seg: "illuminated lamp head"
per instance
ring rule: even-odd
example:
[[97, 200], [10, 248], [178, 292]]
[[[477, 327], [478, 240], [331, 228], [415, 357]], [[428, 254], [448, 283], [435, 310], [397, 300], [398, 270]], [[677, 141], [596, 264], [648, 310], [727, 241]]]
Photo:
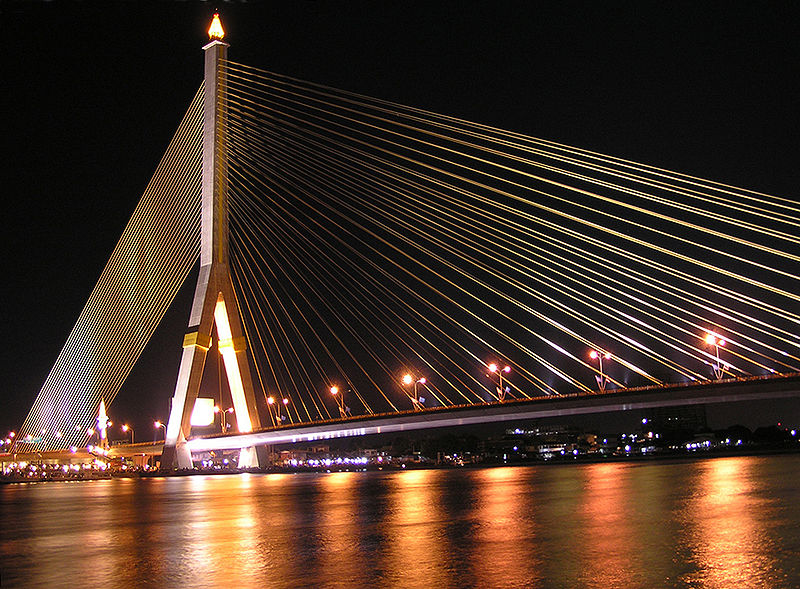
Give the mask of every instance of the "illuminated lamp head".
[[223, 40], [225, 33], [220, 20], [219, 13], [214, 13], [211, 24], [208, 30], [208, 35], [211, 40]]

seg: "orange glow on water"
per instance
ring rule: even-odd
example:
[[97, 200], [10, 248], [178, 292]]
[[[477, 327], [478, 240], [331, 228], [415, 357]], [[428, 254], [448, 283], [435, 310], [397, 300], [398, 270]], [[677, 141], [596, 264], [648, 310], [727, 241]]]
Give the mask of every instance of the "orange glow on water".
[[770, 586], [772, 576], [777, 569], [774, 556], [775, 549], [768, 532], [761, 523], [771, 519], [770, 509], [774, 507], [769, 500], [763, 497], [759, 485], [762, 479], [754, 474], [757, 461], [747, 457], [730, 457], [706, 461], [701, 464], [697, 487], [688, 506], [688, 511], [706, 514], [700, 523], [692, 528], [693, 552], [699, 567], [690, 580], [709, 588], [721, 589], [751, 582], [753, 586]]
[[449, 556], [444, 542], [447, 517], [442, 508], [443, 498], [440, 494], [441, 488], [442, 471], [420, 469], [397, 473], [387, 480], [390, 500], [390, 508], [383, 523], [387, 531], [387, 549], [383, 563], [387, 579], [395, 580], [397, 586], [401, 579], [403, 585], [409, 587], [447, 587], [446, 567]]
[[510, 579], [526, 579], [531, 587], [540, 586], [544, 564], [541, 553], [531, 550], [529, 542], [541, 532], [537, 516], [536, 495], [530, 492], [529, 481], [518, 467], [499, 467], [474, 471], [475, 484], [473, 529], [476, 555], [486, 551], [487, 559], [479, 558], [470, 559], [464, 566], [469, 569], [469, 578], [475, 586], [511, 586]]

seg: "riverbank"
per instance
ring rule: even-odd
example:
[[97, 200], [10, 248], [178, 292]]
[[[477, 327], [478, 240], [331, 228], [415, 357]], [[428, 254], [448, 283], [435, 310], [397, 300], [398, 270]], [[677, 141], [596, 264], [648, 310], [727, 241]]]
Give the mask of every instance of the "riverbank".
[[559, 456], [546, 459], [524, 459], [501, 461], [479, 461], [460, 465], [429, 462], [409, 462], [357, 465], [333, 463], [327, 466], [272, 466], [255, 469], [241, 469], [226, 467], [197, 468], [164, 472], [157, 469], [129, 469], [125, 470], [97, 469], [66, 470], [56, 465], [52, 468], [33, 465], [0, 476], [0, 484], [55, 482], [72, 482], [106, 480], [117, 478], [145, 478], [178, 477], [201, 475], [231, 475], [247, 473], [270, 474], [320, 473], [341, 472], [373, 472], [377, 471], [396, 472], [407, 470], [438, 469], [452, 470], [481, 468], [574, 465], [605, 463], [629, 463], [640, 464], [656, 462], [686, 462], [727, 457], [762, 456], [800, 453], [800, 444], [787, 447], [753, 447], [713, 450], [698, 450], [687, 452], [669, 452], [640, 455], [610, 455], [592, 454]]

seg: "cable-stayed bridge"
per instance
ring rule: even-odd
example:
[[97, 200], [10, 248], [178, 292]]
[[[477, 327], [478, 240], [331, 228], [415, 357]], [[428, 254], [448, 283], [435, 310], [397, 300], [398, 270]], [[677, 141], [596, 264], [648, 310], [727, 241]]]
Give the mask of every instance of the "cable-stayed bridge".
[[45, 450], [81, 445], [103, 399], [109, 405], [177, 292], [200, 258], [199, 278], [166, 436], [170, 463], [186, 465], [191, 412], [209, 351], [223, 357], [238, 429], [243, 434], [267, 427], [417, 408], [407, 420], [422, 419], [422, 409], [546, 397], [596, 393], [646, 385], [664, 385], [793, 373], [798, 370], [797, 207], [791, 200], [745, 190], [271, 73], [229, 60], [220, 37], [206, 47], [206, 84], [199, 90], [25, 422], [20, 437]]

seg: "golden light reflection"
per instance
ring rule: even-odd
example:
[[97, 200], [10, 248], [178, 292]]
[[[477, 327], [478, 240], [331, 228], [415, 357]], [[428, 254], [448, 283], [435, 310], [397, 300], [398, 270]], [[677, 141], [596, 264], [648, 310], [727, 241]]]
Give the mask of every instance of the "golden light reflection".
[[[264, 562], [263, 536], [266, 530], [271, 539], [280, 538], [282, 532], [289, 533], [290, 525], [278, 517], [282, 510], [266, 509], [258, 499], [262, 478], [249, 475], [236, 477], [226, 476], [195, 476], [190, 484], [191, 500], [186, 507], [188, 511], [181, 519], [190, 521], [181, 531], [179, 540], [185, 556], [180, 565], [186, 578], [200, 579], [210, 571], [225, 571], [224, 582], [226, 586], [243, 587], [257, 585], [264, 577], [264, 568], [286, 567], [285, 558]], [[284, 568], [279, 572], [286, 575], [289, 571]]]
[[388, 542], [385, 564], [389, 585], [410, 587], [446, 587], [450, 578], [446, 568], [450, 562], [450, 555], [446, 550], [447, 545], [443, 540], [446, 536], [444, 529], [446, 518], [441, 510], [442, 503], [437, 484], [447, 473], [427, 469], [397, 473], [388, 480], [391, 487], [389, 495], [393, 503], [389, 518], [385, 523]]
[[[132, 524], [131, 509], [136, 500], [133, 481], [106, 480], [81, 483], [47, 483], [31, 490], [34, 507], [30, 513], [30, 519], [14, 523], [25, 526], [26, 532], [36, 539], [35, 545], [26, 547], [34, 559], [26, 569], [23, 581], [18, 586], [62, 587], [65, 579], [70, 578], [105, 586], [114, 585], [131, 586], [135, 584], [136, 572], [130, 570], [128, 557], [142, 540], [150, 538], [151, 530], [137, 531]], [[2, 578], [11, 586], [15, 585], [13, 577], [9, 579], [4, 569]], [[69, 509], [76, 504], [91, 505], [91, 509]], [[5, 552], [10, 547], [4, 542], [3, 569], [7, 564]]]
[[777, 567], [774, 555], [775, 547], [761, 522], [770, 521], [769, 500], [763, 496], [757, 482], [762, 480], [754, 470], [758, 460], [751, 457], [731, 457], [703, 461], [699, 466], [702, 470], [697, 482], [695, 491], [686, 507], [686, 514], [700, 514], [689, 538], [698, 568], [691, 581], [712, 589], [721, 589], [740, 586], [767, 587], [772, 585]]
[[579, 585], [596, 584], [606, 587], [627, 587], [644, 586], [658, 578], [658, 583], [667, 583], [676, 573], [676, 554], [682, 549], [676, 538], [680, 533], [681, 524], [669, 516], [676, 496], [682, 494], [680, 474], [685, 472], [685, 465], [665, 465], [642, 467], [636, 464], [610, 463], [585, 466], [585, 494], [583, 534], [590, 539], [584, 552], [586, 558], [581, 564]]
[[115, 587], [190, 585], [248, 587], [254, 586], [335, 587], [691, 587], [796, 587], [794, 541], [796, 537], [796, 486], [789, 477], [797, 470], [797, 458], [743, 457], [672, 463], [571, 465], [389, 473], [353, 473], [175, 477], [9, 486], [4, 497], [12, 499], [16, 535], [9, 529], [3, 544], [3, 566], [24, 572], [2, 577], [11, 586], [63, 587], [65, 579], [79, 579], [82, 584]]
[[328, 490], [333, 491], [339, 488], [347, 487], [354, 484], [359, 476], [357, 473], [349, 472], [336, 472], [327, 474], [322, 481], [322, 486]]
[[479, 475], [479, 479], [483, 482], [494, 484], [512, 481], [519, 478], [519, 475], [515, 468], [511, 467], [502, 467], [498, 468], [491, 468], [480, 471]]
[[576, 553], [582, 556], [575, 571], [576, 582], [582, 585], [589, 584], [600, 587], [617, 587], [636, 586], [632, 569], [630, 540], [632, 536], [630, 523], [633, 513], [631, 481], [629, 475], [630, 465], [617, 463], [601, 464], [579, 467], [584, 478], [582, 492], [584, 500], [579, 510], [574, 516], [583, 521], [578, 525], [583, 541]]
[[484, 559], [479, 552], [469, 560], [471, 571], [479, 586], [489, 587], [508, 579], [526, 579], [533, 587], [542, 577], [543, 561], [546, 555], [530, 551], [531, 547], [537, 545], [535, 539], [538, 533], [538, 525], [535, 515], [536, 508], [535, 504], [536, 498], [530, 491], [529, 482], [518, 467], [502, 467], [476, 471], [476, 548], [492, 555]]
[[322, 506], [318, 514], [319, 520], [319, 539], [322, 549], [318, 554], [318, 566], [337, 571], [337, 576], [345, 586], [359, 578], [362, 564], [357, 557], [360, 543], [360, 533], [358, 522], [359, 503], [356, 490], [362, 479], [361, 473], [345, 472], [324, 474], [319, 481], [323, 495], [317, 499]]

